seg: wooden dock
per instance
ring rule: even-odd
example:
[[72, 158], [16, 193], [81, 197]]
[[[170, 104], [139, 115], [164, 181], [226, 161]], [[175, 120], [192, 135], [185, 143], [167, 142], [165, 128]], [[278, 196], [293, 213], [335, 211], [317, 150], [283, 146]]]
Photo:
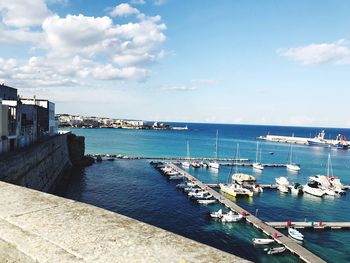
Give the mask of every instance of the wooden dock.
[[[291, 226], [292, 226], [299, 229], [316, 230], [329, 230], [346, 229], [350, 229], [350, 222], [313, 222], [307, 221], [309, 222], [291, 222]], [[265, 223], [277, 229], [284, 229], [288, 228], [288, 222], [267, 222]]]
[[[188, 180], [193, 182], [199, 187], [204, 190], [208, 191], [214, 198], [227, 207], [241, 214], [246, 214], [245, 218], [247, 222], [248, 222], [272, 238], [278, 243], [283, 245], [290, 251], [294, 254], [300, 257], [299, 258], [305, 262], [320, 263], [326, 262], [308, 250], [297, 243], [269, 225], [265, 223], [256, 217], [250, 214], [244, 209], [239, 206], [207, 185], [200, 181], [196, 178], [180, 168], [173, 164], [167, 164], [175, 170], [183, 174]], [[277, 234], [277, 238], [273, 237]]]

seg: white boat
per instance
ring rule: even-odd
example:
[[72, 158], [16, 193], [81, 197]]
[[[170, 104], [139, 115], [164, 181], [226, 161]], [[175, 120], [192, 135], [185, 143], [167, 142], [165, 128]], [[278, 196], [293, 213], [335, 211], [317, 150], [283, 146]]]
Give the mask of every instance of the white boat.
[[195, 161], [191, 163], [191, 166], [194, 168], [200, 168], [201, 166], [199, 162], [198, 162]]
[[196, 201], [200, 204], [206, 205], [209, 204], [212, 204], [216, 202], [216, 200], [214, 199], [200, 199]]
[[190, 167], [190, 163], [187, 161], [185, 161], [180, 164], [185, 168], [189, 168]]
[[301, 169], [299, 164], [293, 163], [292, 159], [293, 153], [293, 148], [292, 144], [290, 144], [290, 148], [288, 156], [288, 164], [286, 166], [287, 170], [295, 171], [299, 171]]
[[275, 178], [275, 180], [278, 185], [277, 187], [280, 192], [284, 193], [288, 193], [289, 191], [289, 182], [287, 178], [285, 177], [277, 177], [279, 178]]
[[223, 214], [222, 211], [222, 209], [219, 209], [218, 211], [210, 213], [210, 216], [213, 218], [221, 218]]
[[258, 193], [262, 193], [263, 192], [263, 188], [258, 184], [254, 184], [253, 186], [252, 184], [252, 188], [253, 192]]
[[182, 182], [184, 183], [177, 184], [176, 187], [178, 188], [182, 188], [183, 189], [188, 187], [192, 187], [196, 186], [194, 183], [190, 182]]
[[228, 213], [222, 215], [221, 220], [221, 222], [225, 223], [236, 222], [240, 221], [243, 217], [242, 215], [234, 213], [233, 211], [229, 211]]
[[256, 159], [255, 163], [252, 164], [254, 165], [252, 165], [254, 169], [261, 170], [265, 169], [264, 168], [264, 167], [261, 162], [261, 149], [260, 152], [260, 161], [259, 158], [259, 141], [257, 141], [256, 152]]
[[342, 185], [339, 178], [335, 177], [333, 174], [333, 172], [331, 158], [330, 154], [328, 155], [327, 170], [327, 175], [317, 175], [309, 177], [309, 180], [316, 182], [312, 185], [316, 186], [317, 184], [318, 188], [319, 188], [323, 190], [326, 195], [334, 196], [338, 194], [342, 195], [346, 194], [344, 190], [342, 189]]
[[239, 196], [246, 195], [250, 197], [254, 196], [253, 195], [253, 192], [250, 190], [246, 188], [245, 189], [242, 185], [235, 183], [231, 183], [233, 184], [219, 184], [221, 192], [222, 192], [229, 195], [234, 197]]
[[303, 192], [306, 193], [319, 197], [321, 197], [326, 194], [324, 189], [321, 187], [320, 183], [317, 182], [309, 179], [309, 180], [306, 185], [303, 186]]
[[302, 190], [302, 186], [298, 183], [293, 184], [291, 187], [290, 185], [291, 192], [292, 194], [297, 195], [301, 194], [303, 192]]
[[237, 171], [230, 177], [233, 179], [231, 180], [240, 184], [247, 183], [254, 183], [256, 182], [256, 178], [253, 176], [248, 174], [242, 173], [238, 173]]
[[252, 240], [255, 245], [267, 245], [275, 242], [274, 239], [270, 239], [258, 238], [253, 238]]
[[192, 196], [197, 196], [203, 193], [203, 194], [206, 193], [207, 193], [207, 192], [200, 189], [198, 191], [197, 189], [189, 192], [188, 193], [187, 195], [191, 197]]
[[[220, 164], [216, 161], [211, 161], [213, 162], [209, 162], [208, 166], [210, 166], [208, 167], [214, 169], [218, 169], [220, 168]], [[217, 160], [218, 156], [218, 131], [217, 129], [216, 136], [215, 151], [215, 160]]]
[[184, 177], [184, 175], [180, 174], [177, 175], [169, 176], [169, 180], [182, 180]]
[[286, 249], [285, 247], [277, 247], [273, 248], [269, 248], [264, 250], [267, 251], [267, 254], [270, 255], [283, 253]]
[[303, 241], [304, 237], [303, 234], [302, 234], [297, 230], [293, 228], [289, 227], [288, 230], [288, 234], [293, 238], [296, 240], [301, 241]]

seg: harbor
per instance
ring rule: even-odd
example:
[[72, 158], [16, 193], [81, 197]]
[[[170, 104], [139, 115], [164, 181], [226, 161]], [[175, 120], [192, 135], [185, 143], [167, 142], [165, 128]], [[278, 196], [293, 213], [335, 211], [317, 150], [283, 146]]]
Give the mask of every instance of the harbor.
[[183, 175], [188, 181], [193, 183], [201, 189], [207, 191], [211, 195], [219, 202], [226, 207], [244, 216], [245, 220], [255, 227], [263, 232], [278, 243], [284, 246], [290, 251], [295, 254], [301, 259], [305, 262], [320, 263], [325, 261], [320, 258], [303, 247], [293, 240], [283, 234], [271, 226], [265, 223], [258, 218], [253, 215], [249, 213], [244, 209], [223, 195], [214, 190], [206, 184], [200, 181], [196, 178], [180, 168], [174, 164], [168, 162], [167, 166], [171, 167], [175, 171]]
[[271, 226], [276, 229], [286, 229], [291, 226], [298, 229], [315, 230], [340, 230], [344, 229], [345, 230], [349, 230], [350, 228], [350, 222], [321, 222], [323, 221], [317, 222], [312, 222], [314, 221], [308, 222], [295, 222], [288, 221], [284, 222], [266, 222], [267, 225]]

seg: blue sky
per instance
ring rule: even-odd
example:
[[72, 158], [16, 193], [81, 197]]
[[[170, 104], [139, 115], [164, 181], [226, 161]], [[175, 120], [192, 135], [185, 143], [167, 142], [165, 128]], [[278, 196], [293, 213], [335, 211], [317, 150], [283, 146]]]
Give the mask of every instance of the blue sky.
[[26, 96], [38, 95], [56, 102], [56, 112], [136, 119], [171, 121], [234, 123], [350, 127], [348, 115], [347, 102], [350, 98], [350, 3], [346, 1], [288, 1], [188, 0], [184, 1], [166, 0], [99, 1], [75, 0], [31, 0], [2, 0], [0, 6], [0, 81], [18, 88], [20, 93]]

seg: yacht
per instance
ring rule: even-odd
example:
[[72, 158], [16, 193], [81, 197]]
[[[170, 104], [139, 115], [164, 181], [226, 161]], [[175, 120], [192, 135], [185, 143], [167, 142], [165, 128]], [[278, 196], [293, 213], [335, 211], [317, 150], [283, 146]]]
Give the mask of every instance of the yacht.
[[304, 192], [315, 196], [322, 197], [324, 194], [325, 196], [325, 190], [322, 188], [320, 183], [311, 179], [310, 178], [306, 185], [303, 186], [303, 190]]

